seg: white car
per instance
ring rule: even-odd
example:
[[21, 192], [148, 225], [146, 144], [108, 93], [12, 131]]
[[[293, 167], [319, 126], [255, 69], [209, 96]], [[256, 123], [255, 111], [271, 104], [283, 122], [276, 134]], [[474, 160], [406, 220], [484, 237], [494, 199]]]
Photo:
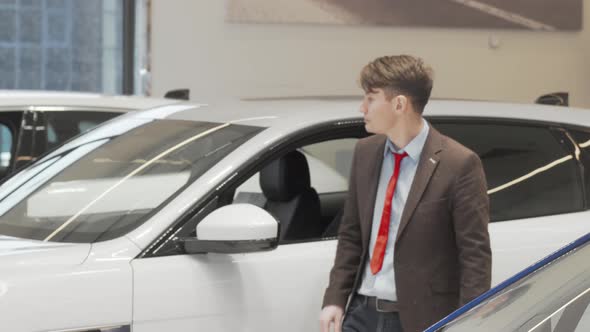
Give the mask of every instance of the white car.
[[465, 305], [429, 328], [424, 332], [493, 332], [497, 331], [510, 332], [524, 331], [533, 332], [583, 332], [590, 331], [590, 256], [590, 232], [577, 240], [524, 270]]
[[[346, 197], [347, 179], [355, 141], [366, 136], [357, 98], [298, 98], [233, 102], [204, 105], [176, 104], [122, 115], [66, 143], [0, 185], [0, 328], [7, 331], [319, 331], [318, 314], [335, 253], [338, 218]], [[481, 156], [487, 176], [492, 208], [490, 229], [493, 253], [493, 281], [494, 285], [565, 244], [590, 231], [589, 182], [590, 112], [549, 106], [457, 101], [430, 101], [425, 114], [434, 127], [465, 144]]]

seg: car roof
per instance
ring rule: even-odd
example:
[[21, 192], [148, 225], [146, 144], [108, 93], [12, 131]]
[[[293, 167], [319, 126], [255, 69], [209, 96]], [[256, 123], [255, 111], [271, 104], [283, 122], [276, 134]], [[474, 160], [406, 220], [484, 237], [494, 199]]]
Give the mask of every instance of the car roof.
[[18, 109], [41, 109], [47, 111], [59, 111], [68, 108], [74, 108], [81, 111], [88, 110], [107, 110], [113, 112], [123, 112], [150, 109], [152, 108], [181, 103], [179, 100], [171, 99], [131, 96], [114, 96], [91, 93], [46, 91], [0, 90], [0, 109], [6, 111]]
[[[253, 99], [237, 101], [218, 101], [193, 106], [185, 105], [175, 111], [168, 107], [148, 111], [144, 116], [173, 119], [201, 121], [226, 122], [241, 122], [247, 124], [269, 127], [281, 127], [290, 128], [318, 123], [349, 119], [361, 119], [362, 115], [359, 111], [361, 96], [354, 97], [321, 97], [287, 98]], [[575, 125], [590, 126], [590, 110], [575, 108], [534, 104], [523, 104], [483, 101], [451, 100], [431, 100], [426, 107], [424, 114], [427, 117], [460, 117], [504, 119], [531, 121], [537, 121]]]
[[[144, 110], [142, 117], [164, 118], [186, 120], [221, 122], [235, 122], [265, 127], [290, 128], [345, 119], [362, 119], [362, 114], [358, 111], [363, 96], [319, 96], [236, 99], [217, 99], [206, 103], [188, 102], [172, 99], [132, 96], [115, 96], [92, 93], [20, 90], [0, 90], [0, 110], [8, 111], [16, 108], [41, 109], [48, 111], [57, 111], [73, 108], [77, 110], [103, 110], [113, 112], [122, 112]], [[505, 119], [559, 123], [574, 125], [590, 126], [590, 110], [576, 108], [535, 104], [523, 104], [488, 101], [431, 99], [424, 112], [425, 117], [459, 117]]]

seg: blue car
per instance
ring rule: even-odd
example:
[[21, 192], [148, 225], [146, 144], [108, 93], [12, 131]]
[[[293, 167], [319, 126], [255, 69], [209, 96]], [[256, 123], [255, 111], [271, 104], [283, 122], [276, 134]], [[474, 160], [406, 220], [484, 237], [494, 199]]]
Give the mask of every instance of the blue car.
[[483, 332], [491, 331], [514, 332], [518, 331], [529, 332], [586, 332], [590, 330], [590, 232], [584, 236], [495, 287], [472, 301], [429, 328], [424, 332], [470, 332], [474, 331]]

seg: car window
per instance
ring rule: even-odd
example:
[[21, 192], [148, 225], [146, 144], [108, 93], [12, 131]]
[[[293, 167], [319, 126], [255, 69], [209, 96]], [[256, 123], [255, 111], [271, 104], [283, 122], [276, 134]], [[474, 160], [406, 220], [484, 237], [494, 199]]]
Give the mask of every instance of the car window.
[[[348, 186], [348, 179], [355, 145], [358, 140], [357, 138], [348, 138], [333, 140], [307, 145], [297, 150], [304, 154], [308, 165], [311, 179], [311, 184], [319, 194], [334, 193], [346, 191]], [[244, 192], [262, 193], [259, 181], [260, 174], [256, 173], [236, 189], [235, 195]]]
[[[348, 179], [355, 145], [358, 138], [342, 138], [302, 146], [295, 151], [304, 158], [309, 170], [311, 192], [306, 191], [283, 200], [275, 191], [268, 190], [264, 193], [261, 187], [261, 177], [262, 171], [257, 172], [236, 188], [233, 203], [251, 203], [266, 209], [283, 225], [282, 233], [286, 233], [281, 242], [316, 240], [322, 238], [334, 220], [338, 217], [346, 198], [348, 187]], [[275, 176], [271, 181], [283, 182], [284, 186], [279, 190], [283, 190], [291, 181]], [[300, 173], [296, 170], [285, 171], [284, 176], [287, 177], [294, 172]], [[266, 175], [267, 178], [276, 174]], [[294, 231], [299, 227], [301, 231]]]
[[112, 112], [75, 111], [74, 111], [61, 111], [57, 112], [46, 112], [45, 114], [47, 121], [47, 135], [46, 140], [47, 144], [45, 149], [50, 150], [73, 137], [90, 129], [122, 113]]
[[47, 241], [89, 243], [112, 239], [122, 235], [137, 227], [164, 204], [237, 147], [264, 128], [259, 127], [192, 121], [135, 119], [116, 123], [112, 127], [120, 129], [123, 124], [134, 124], [121, 134], [92, 140], [86, 135], [49, 155], [14, 176], [0, 187], [0, 234]]
[[442, 329], [447, 332], [497, 331], [560, 332], [589, 331], [589, 316], [588, 304], [590, 300], [590, 246], [587, 242], [585, 245], [561, 257], [531, 274], [519, 280], [465, 313]]
[[579, 182], [579, 168], [573, 156], [567, 152], [549, 129], [541, 127], [502, 123], [452, 122], [438, 122], [433, 125], [444, 134], [458, 141], [477, 153], [482, 161], [487, 179], [492, 221], [500, 221], [570, 212], [582, 210], [584, 205], [582, 188]]
[[13, 147], [13, 133], [7, 125], [0, 123], [0, 177], [8, 173], [11, 164]]
[[[334, 165], [329, 165], [324, 161], [310, 154], [304, 149], [297, 149], [305, 156], [309, 169], [311, 185], [320, 194], [346, 191], [347, 189], [348, 178], [340, 173], [335, 167]], [[260, 173], [258, 172], [239, 186], [235, 193], [235, 196], [245, 193], [258, 193], [262, 194], [262, 190], [260, 184]], [[339, 165], [342, 167], [351, 167], [349, 166]]]
[[356, 138], [345, 138], [347, 139], [332, 140], [306, 146], [302, 149], [305, 153], [321, 161], [347, 179], [350, 174], [350, 169], [354, 152], [355, 143], [359, 140]]

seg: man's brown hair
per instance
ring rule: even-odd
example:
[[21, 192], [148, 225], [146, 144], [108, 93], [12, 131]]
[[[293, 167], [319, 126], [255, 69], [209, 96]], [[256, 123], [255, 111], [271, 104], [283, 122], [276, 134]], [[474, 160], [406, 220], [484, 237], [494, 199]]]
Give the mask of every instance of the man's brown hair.
[[360, 76], [360, 85], [366, 93], [373, 92], [379, 88], [383, 89], [388, 98], [392, 98], [394, 94], [402, 94], [408, 96], [415, 110], [421, 115], [430, 97], [433, 84], [433, 71], [422, 59], [408, 55], [397, 55], [380, 57], [367, 64], [362, 70]]

